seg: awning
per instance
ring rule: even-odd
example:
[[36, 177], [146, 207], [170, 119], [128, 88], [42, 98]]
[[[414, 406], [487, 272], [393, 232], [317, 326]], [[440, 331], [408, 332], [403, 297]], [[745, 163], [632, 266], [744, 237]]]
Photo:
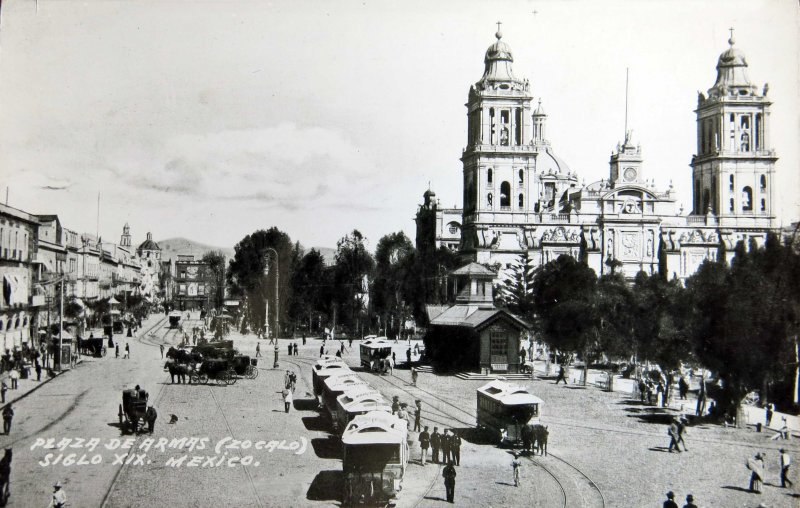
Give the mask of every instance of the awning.
[[119, 303], [121, 302], [117, 301], [113, 296], [111, 297], [110, 297], [108, 301], [109, 305], [121, 304]]
[[109, 311], [109, 314], [114, 315], [120, 315], [121, 313], [121, 311], [114, 309]]
[[4, 274], [3, 277], [4, 281], [3, 288], [3, 293], [9, 305], [13, 305], [15, 303], [15, 298], [17, 290], [19, 285], [19, 281], [16, 275], [10, 274]]

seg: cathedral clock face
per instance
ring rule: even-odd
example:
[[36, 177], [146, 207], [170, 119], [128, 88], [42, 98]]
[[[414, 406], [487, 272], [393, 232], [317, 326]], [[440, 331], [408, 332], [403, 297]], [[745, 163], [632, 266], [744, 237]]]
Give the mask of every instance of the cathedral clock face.
[[623, 176], [624, 176], [624, 180], [629, 182], [635, 180], [637, 175], [635, 168], [631, 167], [629, 167], [624, 169]]

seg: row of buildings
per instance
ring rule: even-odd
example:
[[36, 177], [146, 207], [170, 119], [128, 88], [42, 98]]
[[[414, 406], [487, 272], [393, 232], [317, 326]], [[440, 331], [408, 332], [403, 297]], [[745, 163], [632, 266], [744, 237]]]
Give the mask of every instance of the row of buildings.
[[40, 338], [45, 337], [48, 323], [58, 323], [61, 311], [61, 287], [65, 305], [81, 308], [80, 315], [87, 316], [86, 308], [91, 302], [116, 297], [122, 306], [130, 295], [138, 295], [151, 302], [167, 301], [181, 310], [208, 307], [216, 281], [206, 264], [189, 256], [178, 256], [174, 259], [162, 259], [162, 251], [149, 232], [144, 242], [134, 248], [129, 225], [125, 224], [119, 243], [107, 242], [92, 234], [80, 234], [63, 226], [58, 216], [33, 214], [0, 203], [0, 277], [3, 289], [0, 301], [0, 340], [4, 349], [18, 348], [25, 344], [38, 347]]

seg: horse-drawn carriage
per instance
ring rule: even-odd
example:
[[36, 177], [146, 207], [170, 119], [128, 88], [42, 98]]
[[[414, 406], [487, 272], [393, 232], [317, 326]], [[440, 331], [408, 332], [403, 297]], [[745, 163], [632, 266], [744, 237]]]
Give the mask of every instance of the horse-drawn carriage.
[[154, 410], [147, 405], [149, 396], [145, 390], [138, 389], [138, 385], [136, 389], [123, 390], [122, 395], [122, 402], [119, 406], [119, 421], [120, 427], [124, 432], [127, 428], [130, 433], [138, 433], [140, 430], [149, 419], [154, 419]]
[[190, 374], [190, 381], [194, 383], [205, 383], [213, 379], [219, 385], [234, 385], [238, 378], [232, 362], [226, 359], [214, 358], [209, 358], [202, 361]]
[[105, 342], [103, 337], [92, 337], [81, 339], [80, 348], [82, 354], [91, 355], [95, 357], [105, 357], [107, 353], [107, 349], [104, 344]]
[[246, 355], [236, 355], [233, 359], [233, 368], [237, 375], [249, 379], [254, 379], [258, 377], [257, 358], [252, 358]]

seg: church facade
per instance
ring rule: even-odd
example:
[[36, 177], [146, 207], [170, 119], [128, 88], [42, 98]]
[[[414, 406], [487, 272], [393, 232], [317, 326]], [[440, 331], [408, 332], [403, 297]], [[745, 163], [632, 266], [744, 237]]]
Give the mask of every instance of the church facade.
[[463, 255], [464, 259], [504, 269], [526, 250], [538, 266], [565, 254], [586, 260], [599, 276], [615, 268], [631, 279], [637, 272], [655, 273], [659, 271], [681, 279], [691, 276], [705, 259], [730, 259], [736, 243], [753, 239], [762, 245], [768, 232], [775, 230], [773, 179], [777, 157], [770, 144], [768, 86], [759, 91], [749, 78], [746, 59], [731, 36], [728, 49], [719, 56], [716, 81], [706, 94], [697, 95], [697, 154], [691, 158], [693, 205], [689, 214], [677, 209], [673, 188], [656, 189], [653, 180], [648, 180], [642, 149], [627, 132], [610, 157], [608, 178], [586, 185], [578, 185], [578, 175], [556, 154], [546, 135], [547, 118], [540, 98], [536, 103], [528, 80], [514, 76], [512, 52], [499, 31], [485, 55], [483, 77], [470, 87], [467, 106], [467, 144], [463, 152], [463, 209], [440, 209], [432, 191], [428, 191], [417, 215], [435, 220], [436, 246], [449, 246]]

